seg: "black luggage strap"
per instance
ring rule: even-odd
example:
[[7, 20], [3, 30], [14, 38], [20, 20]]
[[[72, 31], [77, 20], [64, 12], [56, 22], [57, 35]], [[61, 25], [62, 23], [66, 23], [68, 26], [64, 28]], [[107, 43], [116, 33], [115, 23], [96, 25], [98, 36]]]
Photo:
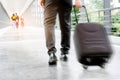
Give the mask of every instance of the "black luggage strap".
[[[74, 12], [75, 16], [75, 20], [78, 25], [77, 13], [76, 15], [75, 5], [73, 5]], [[89, 19], [87, 10], [85, 6], [84, 5], [82, 6], [85, 10], [86, 16], [87, 17], [87, 21], [90, 22]]]

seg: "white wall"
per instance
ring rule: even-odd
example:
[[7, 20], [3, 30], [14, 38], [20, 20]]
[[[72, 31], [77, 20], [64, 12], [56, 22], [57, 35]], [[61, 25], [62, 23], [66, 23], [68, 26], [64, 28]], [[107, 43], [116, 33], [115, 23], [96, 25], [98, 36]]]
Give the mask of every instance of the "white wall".
[[120, 3], [119, 0], [112, 0], [111, 2], [111, 6], [112, 5], [115, 7], [120, 7]]
[[10, 25], [10, 20], [9, 16], [1, 3], [0, 1], [0, 29], [6, 27]]

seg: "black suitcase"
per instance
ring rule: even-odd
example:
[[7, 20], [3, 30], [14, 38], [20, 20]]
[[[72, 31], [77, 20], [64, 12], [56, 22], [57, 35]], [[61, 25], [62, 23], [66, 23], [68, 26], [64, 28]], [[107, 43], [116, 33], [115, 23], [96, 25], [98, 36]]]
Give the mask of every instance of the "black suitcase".
[[[76, 26], [74, 34], [74, 42], [77, 55], [78, 61], [83, 64], [83, 68], [87, 69], [88, 66], [93, 65], [97, 65], [103, 68], [105, 67], [105, 63], [107, 63], [109, 59], [110, 58], [112, 53], [112, 49], [110, 43], [110, 41], [109, 41], [107, 33], [103, 25], [96, 23], [89, 22], [88, 14], [87, 13], [86, 8], [87, 7], [83, 6], [85, 9], [88, 21], [88, 23], [78, 23]], [[76, 17], [76, 12], [75, 15]], [[76, 18], [77, 20], [77, 17]]]

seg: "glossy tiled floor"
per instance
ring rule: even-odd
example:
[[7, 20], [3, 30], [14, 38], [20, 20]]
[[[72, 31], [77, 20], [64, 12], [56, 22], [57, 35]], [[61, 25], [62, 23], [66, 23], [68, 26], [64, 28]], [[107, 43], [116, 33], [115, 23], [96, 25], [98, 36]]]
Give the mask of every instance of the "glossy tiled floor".
[[[112, 49], [113, 47], [114, 54], [109, 63], [107, 64], [106, 65], [105, 69], [102, 69], [97, 66], [91, 67], [89, 67], [87, 71], [83, 69], [81, 64], [77, 62], [74, 47], [73, 43], [73, 39], [71, 36], [71, 48], [69, 58], [70, 59], [66, 62], [60, 61], [59, 57], [60, 55], [60, 34], [59, 30], [56, 30], [56, 46], [58, 50], [57, 53], [58, 61], [57, 66], [49, 66], [48, 63], [48, 59], [47, 50], [45, 46], [45, 40], [44, 33], [44, 29], [40, 28], [32, 27], [26, 27], [23, 29], [21, 29], [17, 30], [11, 27], [9, 27], [0, 31], [3, 33], [0, 33], [0, 80], [120, 80], [120, 46], [115, 44], [112, 44]], [[112, 43], [119, 41], [115, 39], [110, 37]]]

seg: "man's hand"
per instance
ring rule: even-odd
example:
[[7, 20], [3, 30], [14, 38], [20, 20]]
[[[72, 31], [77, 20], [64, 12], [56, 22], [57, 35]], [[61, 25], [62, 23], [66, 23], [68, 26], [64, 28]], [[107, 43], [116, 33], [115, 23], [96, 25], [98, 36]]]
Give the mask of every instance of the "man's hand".
[[43, 8], [44, 6], [45, 0], [40, 0], [40, 4]]
[[81, 8], [82, 6], [82, 2], [79, 0], [75, 0], [75, 7], [77, 8]]

